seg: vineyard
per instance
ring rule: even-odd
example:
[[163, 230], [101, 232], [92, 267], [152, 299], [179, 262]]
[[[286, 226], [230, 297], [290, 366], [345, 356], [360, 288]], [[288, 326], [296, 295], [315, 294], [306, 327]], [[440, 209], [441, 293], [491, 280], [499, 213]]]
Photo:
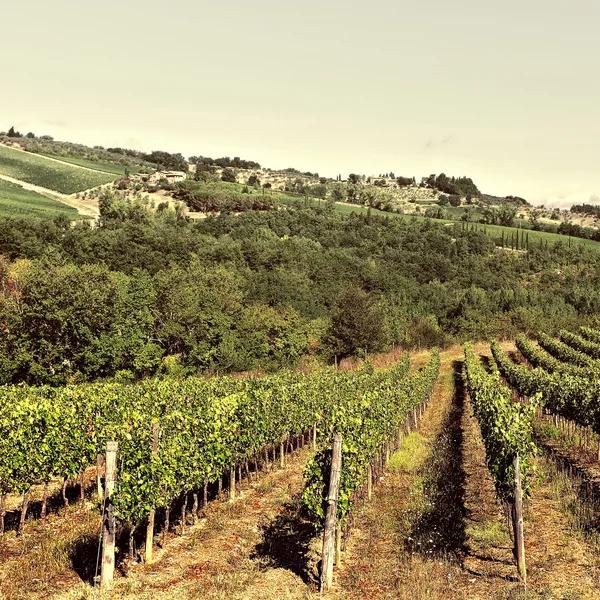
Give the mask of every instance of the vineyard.
[[0, 174], [64, 194], [71, 194], [104, 184], [111, 183], [116, 179], [118, 175], [98, 171], [94, 171], [80, 168], [32, 154], [12, 149], [4, 146], [0, 146]]
[[[355, 490], [365, 482], [367, 465], [381, 459], [382, 448], [396, 440], [408, 414], [428, 400], [439, 369], [439, 354], [433, 353], [429, 365], [419, 373], [408, 377], [408, 356], [388, 370], [375, 370], [369, 365], [351, 372], [323, 371], [307, 377], [291, 374], [255, 379], [226, 378], [150, 381], [137, 385], [99, 384], [53, 388], [6, 387], [1, 390], [0, 415], [0, 532], [4, 532], [4, 502], [6, 495], [23, 494], [19, 532], [24, 528], [30, 488], [35, 484], [44, 486], [42, 516], [46, 511], [46, 489], [56, 476], [64, 480], [63, 491], [69, 478], [82, 478], [87, 467], [98, 464], [105, 448], [118, 448], [118, 476], [108, 503], [117, 520], [125, 526], [129, 534], [129, 558], [133, 558], [134, 533], [144, 522], [148, 528], [146, 558], [151, 557], [155, 509], [165, 509], [165, 530], [169, 527], [170, 510], [175, 500], [183, 498], [182, 518], [186, 515], [188, 495], [193, 495], [192, 511], [197, 513], [199, 493], [206, 504], [209, 485], [217, 481], [220, 494], [225, 477], [231, 500], [236, 496], [236, 480], [276, 461], [277, 455], [283, 467], [285, 450], [292, 440], [304, 439], [311, 433], [313, 446], [322, 448], [308, 464], [305, 502], [318, 524], [326, 503], [333, 433], [343, 434], [344, 442], [338, 518], [343, 519], [351, 508]], [[98, 496], [105, 496], [98, 474]]]
[[[547, 439], [538, 432], [555, 423], [568, 444], [597, 451], [600, 428], [594, 352], [600, 332], [585, 327], [576, 333], [560, 332], [560, 342], [539, 332], [534, 340], [521, 335], [513, 346], [492, 341], [490, 346], [465, 344], [462, 359], [455, 350], [418, 355], [412, 366], [407, 354], [390, 367], [376, 368], [368, 363], [352, 370], [323, 369], [308, 375], [285, 373], [260, 378], [154, 379], [134, 384], [98, 383], [60, 387], [5, 386], [0, 393], [0, 526], [4, 529], [8, 503], [20, 496], [19, 517], [4, 534], [7, 543], [32, 536], [27, 515], [30, 496], [42, 494], [40, 528], [48, 520], [47, 501], [54, 489], [66, 504], [70, 482], [81, 482], [81, 494], [87, 494], [88, 520], [103, 532], [91, 551], [102, 550], [103, 556], [89, 572], [90, 581], [125, 594], [118, 571], [153, 564], [152, 571], [131, 571], [124, 579], [139, 593], [154, 586], [147, 578], [167, 560], [176, 560], [182, 543], [199, 563], [183, 560], [176, 586], [189, 584], [191, 569], [204, 569], [199, 581], [216, 582], [214, 567], [198, 567], [217, 559], [226, 580], [231, 568], [223, 563], [232, 546], [214, 530], [197, 549], [184, 540], [212, 519], [234, 532], [241, 515], [258, 519], [269, 489], [292, 471], [296, 479], [283, 490], [294, 489], [296, 508], [285, 502], [279, 510], [292, 511], [265, 529], [268, 545], [253, 528], [242, 534], [256, 540], [256, 548], [309, 581], [309, 587], [342, 598], [362, 597], [354, 589], [391, 590], [411, 589], [411, 597], [427, 597], [424, 589], [435, 589], [435, 598], [508, 597], [508, 589], [557, 589], [557, 599], [567, 591], [581, 591], [581, 598], [593, 598], [595, 585], [585, 569], [570, 572], [566, 581], [548, 583], [541, 566], [550, 559], [560, 572], [563, 549], [554, 550], [550, 539], [557, 527], [571, 541], [559, 509], [560, 498], [549, 500]], [[407, 543], [414, 563], [400, 562], [389, 573], [407, 573], [393, 583], [365, 566], [371, 561], [379, 561]], [[292, 597], [311, 597], [300, 580], [280, 582]], [[219, 593], [203, 587], [205, 597], [241, 597], [226, 581]], [[491, 574], [498, 560], [505, 583], [500, 589]], [[250, 579], [263, 577], [242, 562], [237, 568]], [[116, 558], [116, 581], [109, 579], [106, 560]], [[378, 558], [364, 534], [365, 526], [378, 542]], [[572, 538], [581, 554], [596, 551]], [[500, 557], [489, 563], [477, 562], [489, 552]], [[474, 519], [467, 529], [457, 530], [461, 519]], [[498, 529], [491, 541], [485, 541], [492, 522]], [[417, 483], [423, 472], [425, 488], [402, 488]], [[537, 511], [542, 511], [546, 522], [534, 527]], [[439, 556], [441, 566], [432, 571], [430, 559]], [[301, 569], [316, 559], [313, 575]], [[469, 512], [461, 515], [456, 502], [464, 502]], [[423, 492], [430, 501], [412, 506]], [[426, 435], [432, 426], [438, 433], [428, 443]], [[580, 354], [591, 361], [567, 362]], [[593, 518], [593, 504], [589, 504], [585, 518]], [[503, 507], [510, 519], [509, 537]], [[175, 527], [181, 536], [170, 542]], [[444, 525], [448, 510], [454, 520]], [[462, 501], [459, 483], [467, 489]], [[492, 504], [481, 504], [484, 493]], [[434, 580], [450, 582], [438, 588]]]
[[53, 219], [59, 215], [64, 215], [71, 219], [81, 218], [76, 209], [66, 205], [53, 199], [33, 191], [27, 190], [16, 184], [0, 179], [0, 215], [12, 217], [35, 217], [46, 220]]

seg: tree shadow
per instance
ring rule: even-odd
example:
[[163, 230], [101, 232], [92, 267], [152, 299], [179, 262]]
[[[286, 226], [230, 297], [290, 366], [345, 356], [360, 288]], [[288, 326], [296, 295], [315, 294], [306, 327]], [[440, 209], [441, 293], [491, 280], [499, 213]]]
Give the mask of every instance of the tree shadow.
[[466, 541], [465, 524], [466, 510], [464, 502], [466, 478], [463, 466], [463, 455], [462, 451], [463, 437], [461, 422], [464, 409], [465, 390], [462, 375], [462, 361], [454, 361], [454, 392], [450, 409], [438, 435], [433, 442], [431, 456], [421, 471], [425, 476], [423, 483], [423, 492], [426, 504], [424, 510], [414, 522], [405, 544], [407, 550], [433, 558], [442, 557], [447, 558], [451, 557], [460, 562]]
[[264, 558], [273, 568], [284, 568], [299, 576], [305, 584], [314, 583], [318, 578], [316, 566], [310, 561], [310, 544], [316, 534], [315, 526], [303, 513], [300, 497], [296, 497], [284, 507], [284, 512], [267, 526], [263, 526], [262, 540], [256, 547], [252, 558]]

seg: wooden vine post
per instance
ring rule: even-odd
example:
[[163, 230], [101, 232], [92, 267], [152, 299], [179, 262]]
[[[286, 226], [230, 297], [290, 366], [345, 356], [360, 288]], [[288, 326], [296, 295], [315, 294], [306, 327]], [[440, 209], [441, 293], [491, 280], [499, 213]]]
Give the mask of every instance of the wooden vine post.
[[523, 524], [522, 499], [521, 476], [519, 459], [519, 455], [516, 453], [513, 463], [515, 475], [514, 498], [512, 509], [512, 518], [514, 533], [514, 541], [515, 545], [514, 549], [519, 575], [526, 586], [526, 569]]
[[114, 489], [116, 477], [116, 467], [118, 446], [117, 442], [108, 442], [106, 447], [105, 478], [104, 511], [104, 515], [102, 531], [102, 552], [101, 575], [101, 587], [104, 589], [110, 589], [114, 577], [115, 559], [115, 523], [114, 508], [110, 499]]
[[333, 580], [333, 571], [336, 549], [336, 520], [339, 486], [341, 473], [342, 451], [342, 435], [337, 432], [334, 436], [332, 457], [329, 489], [327, 501], [327, 508], [323, 538], [322, 557], [322, 563], [320, 586], [321, 592], [330, 588]]
[[[155, 520], [155, 507], [152, 507], [149, 514], [146, 535], [145, 558], [146, 563], [150, 564], [153, 559], [153, 539]], [[154, 422], [152, 430], [153, 437], [152, 440], [152, 455], [154, 456], [158, 453], [159, 441], [159, 424]]]

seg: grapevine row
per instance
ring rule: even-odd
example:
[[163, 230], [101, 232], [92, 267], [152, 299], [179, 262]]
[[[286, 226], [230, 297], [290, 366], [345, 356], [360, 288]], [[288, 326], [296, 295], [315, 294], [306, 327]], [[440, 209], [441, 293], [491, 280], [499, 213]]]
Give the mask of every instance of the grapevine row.
[[600, 383], [593, 379], [579, 377], [566, 373], [555, 372], [550, 373], [538, 367], [531, 370], [525, 366], [514, 363], [510, 358], [500, 347], [496, 341], [492, 341], [491, 346], [493, 355], [502, 375], [508, 383], [512, 387], [522, 396], [530, 397], [540, 394], [542, 402], [547, 409], [554, 413], [574, 422], [583, 427], [591, 426], [596, 433], [600, 433], [600, 413], [598, 401], [600, 397]]
[[561, 341], [580, 352], [586, 354], [594, 359], [600, 359], [600, 344], [587, 340], [580, 336], [571, 332], [565, 331], [560, 331], [560, 337]]
[[411, 377], [406, 377], [403, 372], [395, 368], [391, 369], [385, 379], [381, 379], [376, 385], [359, 389], [348, 389], [350, 382], [338, 381], [337, 388], [339, 399], [330, 415], [323, 422], [324, 441], [321, 449], [307, 464], [305, 475], [307, 482], [303, 496], [305, 505], [311, 513], [319, 519], [324, 519], [332, 458], [331, 445], [335, 432], [341, 434], [343, 440], [341, 476], [337, 509], [337, 519], [342, 521], [351, 509], [351, 499], [355, 490], [364, 484], [368, 467], [385, 443], [396, 438], [400, 427], [405, 421], [408, 413], [429, 399], [439, 374], [440, 364], [439, 352], [434, 350], [426, 367]]
[[[407, 355], [392, 371], [373, 371], [368, 366], [348, 373], [325, 370], [309, 376], [285, 374], [259, 379], [238, 380], [228, 377], [205, 380], [192, 378], [181, 381], [171, 379], [146, 381], [136, 385], [106, 384], [74, 385], [61, 388], [12, 386], [0, 388], [0, 495], [26, 494], [34, 483], [47, 483], [55, 477], [72, 478], [91, 464], [111, 439], [119, 444], [117, 487], [112, 497], [117, 516], [134, 528], [156, 507], [168, 508], [175, 499], [218, 479], [226, 468], [246, 463], [268, 446], [276, 446], [318, 424], [327, 422], [340, 403], [348, 404], [374, 389], [390, 387], [392, 379], [400, 380], [406, 376], [409, 366]], [[159, 437], [157, 452], [153, 452], [153, 432], [158, 427]]]
[[512, 503], [515, 486], [515, 473], [513, 464], [515, 456], [519, 456], [520, 466], [524, 493], [529, 490], [530, 458], [536, 449], [533, 439], [532, 418], [535, 411], [535, 402], [527, 404], [513, 401], [510, 389], [503, 385], [497, 372], [488, 373], [474, 353], [471, 344], [467, 343], [464, 347], [465, 359], [465, 380], [476, 418], [479, 423], [486, 451], [486, 459], [499, 499]]
[[568, 345], [540, 331], [537, 336], [540, 346], [557, 359], [564, 362], [570, 363], [577, 366], [591, 369], [598, 368], [598, 364], [588, 355], [575, 349]]
[[538, 349], [534, 343], [524, 335], [519, 335], [516, 339], [516, 346], [526, 360], [534, 367], [539, 367], [551, 373], [562, 373], [580, 377], [593, 377], [598, 375], [598, 371], [592, 368], [588, 368], [570, 364], [557, 359], [546, 351]]
[[600, 345], [600, 331], [589, 327], [582, 326], [580, 329], [581, 336], [588, 340], [588, 341], [593, 342]]

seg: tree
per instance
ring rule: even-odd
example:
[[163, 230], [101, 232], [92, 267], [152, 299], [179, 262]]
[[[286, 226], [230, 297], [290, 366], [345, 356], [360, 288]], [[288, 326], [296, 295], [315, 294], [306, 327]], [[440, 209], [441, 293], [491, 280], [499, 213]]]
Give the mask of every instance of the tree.
[[354, 173], [350, 173], [348, 177], [349, 182], [356, 185], [360, 180], [360, 176]]
[[343, 184], [337, 183], [331, 188], [331, 198], [336, 202], [342, 202], [345, 200], [346, 196], [345, 190]]
[[260, 186], [260, 180], [256, 174], [251, 174], [247, 181], [247, 185], [252, 186]]
[[234, 183], [237, 181], [235, 172], [233, 169], [229, 168], [224, 168], [222, 172], [221, 177], [222, 181]]
[[17, 138], [18, 138], [22, 137], [21, 133], [15, 130], [13, 126], [12, 125], [8, 132], [8, 137]]
[[326, 197], [327, 189], [326, 185], [322, 184], [317, 184], [312, 186], [311, 185], [310, 192], [315, 198], [323, 199]]
[[514, 226], [514, 223], [517, 212], [517, 207], [513, 205], [508, 203], [503, 203], [498, 210], [498, 223], [503, 226], [507, 226], [510, 227]]
[[385, 341], [385, 319], [383, 311], [378, 305], [374, 297], [360, 288], [350, 286], [338, 300], [334, 309], [329, 330], [327, 336], [329, 347], [332, 353], [342, 357], [381, 350]]

